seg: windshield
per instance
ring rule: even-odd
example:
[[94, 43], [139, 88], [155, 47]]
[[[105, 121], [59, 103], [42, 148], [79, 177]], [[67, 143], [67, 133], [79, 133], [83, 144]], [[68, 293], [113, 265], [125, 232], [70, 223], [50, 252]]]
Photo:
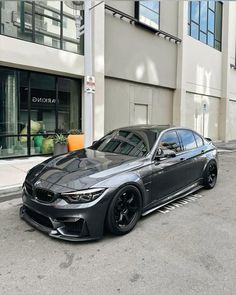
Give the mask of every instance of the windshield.
[[154, 145], [159, 134], [159, 130], [155, 129], [149, 129], [145, 128], [136, 129], [132, 128], [130, 129], [126, 128], [124, 129], [114, 130], [95, 143], [89, 148], [100, 151], [113, 153], [127, 155], [135, 157], [141, 157], [146, 155], [151, 150]]

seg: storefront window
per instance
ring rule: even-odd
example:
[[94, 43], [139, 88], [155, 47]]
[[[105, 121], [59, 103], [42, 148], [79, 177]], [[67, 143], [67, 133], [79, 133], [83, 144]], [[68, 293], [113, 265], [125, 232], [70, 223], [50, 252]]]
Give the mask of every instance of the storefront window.
[[65, 78], [44, 74], [10, 69], [1, 67], [0, 74], [0, 158], [26, 155], [45, 154], [51, 154], [53, 151], [53, 135], [58, 132], [67, 133], [71, 129], [80, 129], [81, 109], [81, 87], [79, 81], [74, 79]]
[[25, 112], [25, 107], [27, 110], [27, 105], [28, 87], [23, 91], [26, 95], [26, 106], [24, 106], [23, 102], [25, 98], [22, 92], [21, 96], [21, 81], [23, 87], [23, 83], [26, 77], [26, 73], [18, 71], [8, 69], [4, 69], [0, 68], [0, 110], [1, 108], [0, 117], [0, 157], [5, 157], [17, 155], [27, 155], [27, 121], [28, 123], [27, 115]]
[[80, 105], [78, 102], [78, 96], [77, 94], [79, 90], [79, 86], [76, 80], [74, 80], [63, 78], [59, 78], [58, 81], [58, 101], [59, 99], [58, 108], [58, 127], [59, 131], [63, 133], [70, 129], [77, 129], [80, 124], [79, 123], [79, 118], [78, 114], [80, 113]]
[[[31, 111], [31, 120], [41, 123], [41, 131], [49, 133], [55, 133], [56, 129], [56, 77], [54, 76], [42, 74], [35, 73], [31, 73], [30, 81], [31, 91], [30, 95]], [[34, 128], [31, 133], [32, 134], [36, 133], [35, 132]]]

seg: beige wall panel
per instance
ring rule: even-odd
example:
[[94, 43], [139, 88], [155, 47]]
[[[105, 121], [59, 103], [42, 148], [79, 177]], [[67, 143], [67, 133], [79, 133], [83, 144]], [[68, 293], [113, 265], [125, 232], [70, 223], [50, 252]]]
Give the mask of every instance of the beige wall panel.
[[16, 68], [20, 68], [44, 72], [47, 73], [59, 74], [65, 76], [76, 77], [84, 75], [84, 57], [81, 55], [45, 46], [16, 39], [3, 36], [0, 36], [0, 64]]
[[172, 120], [173, 106], [172, 108], [173, 93], [171, 90], [148, 86], [135, 84], [130, 82], [107, 78], [105, 81], [105, 131], [107, 132], [115, 128], [132, 125], [138, 122], [143, 122], [143, 113], [139, 121], [137, 117], [137, 106], [145, 108], [146, 115], [146, 122], [150, 124], [172, 124]]
[[154, 124], [167, 125], [172, 125], [173, 119], [172, 117], [173, 113], [173, 92], [174, 91], [165, 89], [159, 88], [155, 88], [153, 91], [153, 100], [152, 119], [152, 123]]
[[111, 79], [105, 79], [105, 133], [113, 129], [120, 127], [129, 125], [129, 109], [130, 101], [129, 103], [130, 89], [129, 84]]
[[221, 96], [222, 78], [222, 54], [220, 51], [216, 50], [189, 36], [184, 39], [185, 45], [185, 57], [184, 70], [186, 82], [185, 89], [190, 92], [213, 96]]
[[[236, 16], [235, 18], [236, 12], [236, 4], [233, 0], [232, 3], [229, 3], [230, 7], [229, 12], [230, 22], [230, 26], [231, 32], [229, 36], [230, 42], [229, 52], [230, 62], [231, 64], [235, 65], [236, 61], [235, 57], [235, 53], [236, 35]], [[230, 71], [229, 80], [229, 91], [230, 99], [236, 100], [236, 71], [235, 69], [231, 69]]]
[[228, 117], [229, 121], [229, 140], [236, 140], [236, 101], [230, 101], [229, 104], [229, 119]]
[[[206, 96], [190, 93], [186, 93], [184, 121], [185, 122], [184, 126], [193, 129], [197, 131], [206, 137], [210, 137], [211, 139], [215, 140], [219, 139], [219, 113], [220, 99], [218, 98]], [[204, 113], [204, 104], [206, 104], [206, 110]]]
[[178, 5], [179, 5], [178, 1], [160, 1], [160, 11], [161, 15], [160, 22], [160, 29], [173, 35], [176, 36], [178, 35], [178, 17], [177, 19], [178, 11]]
[[151, 32], [133, 25], [126, 21], [114, 16], [108, 12], [106, 12], [105, 25], [105, 72], [106, 76], [123, 79], [131, 81], [162, 86], [172, 88], [176, 88], [176, 67], [177, 45], [162, 38], [156, 36]]
[[134, 17], [135, 7], [134, 1], [125, 1], [121, 0], [123, 1], [111, 1], [107, 2], [108, 5], [113, 7], [114, 8], [119, 10], [133, 17]]
[[233, 68], [230, 72], [229, 80], [229, 84], [230, 92], [229, 94], [231, 99], [236, 100], [236, 70], [234, 69]]

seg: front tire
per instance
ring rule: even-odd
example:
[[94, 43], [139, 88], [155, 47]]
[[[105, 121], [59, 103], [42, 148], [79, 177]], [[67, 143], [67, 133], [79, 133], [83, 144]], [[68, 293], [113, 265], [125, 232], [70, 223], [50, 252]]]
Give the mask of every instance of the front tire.
[[109, 207], [106, 220], [106, 226], [110, 232], [116, 235], [123, 235], [128, 233], [134, 228], [138, 221], [141, 215], [142, 198], [140, 192], [134, 185], [129, 185], [121, 189], [120, 189], [113, 199]]
[[215, 162], [211, 161], [212, 162], [209, 162], [205, 170], [204, 175], [204, 187], [207, 189], [212, 189], [215, 185], [217, 180], [217, 176], [218, 172], [217, 165]]

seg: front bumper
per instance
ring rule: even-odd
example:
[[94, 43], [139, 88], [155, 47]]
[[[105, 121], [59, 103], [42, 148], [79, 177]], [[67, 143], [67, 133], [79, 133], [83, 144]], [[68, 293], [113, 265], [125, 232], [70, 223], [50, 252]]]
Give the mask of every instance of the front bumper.
[[69, 204], [62, 200], [57, 200], [53, 203], [42, 203], [36, 200], [32, 197], [23, 192], [22, 198], [23, 200], [23, 205], [20, 209], [20, 217], [35, 228], [47, 234], [51, 237], [71, 241], [84, 241], [101, 239], [103, 236], [104, 225], [107, 209], [109, 204], [110, 194], [106, 193], [92, 204]]

